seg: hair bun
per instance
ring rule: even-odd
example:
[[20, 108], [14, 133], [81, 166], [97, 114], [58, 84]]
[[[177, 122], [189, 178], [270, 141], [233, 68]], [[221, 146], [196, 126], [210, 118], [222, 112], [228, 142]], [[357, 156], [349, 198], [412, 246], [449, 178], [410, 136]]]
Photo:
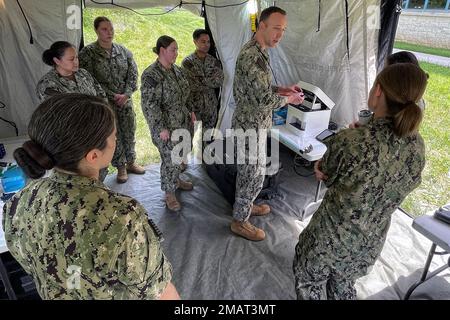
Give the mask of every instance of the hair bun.
[[54, 167], [54, 163], [52, 159], [50, 157], [40, 145], [31, 140], [29, 140], [24, 143], [22, 147], [31, 158], [37, 162], [40, 166], [46, 170], [50, 170]]
[[42, 59], [44, 63], [50, 66], [53, 66], [55, 64], [53, 60], [54, 54], [52, 50], [50, 49], [48, 49], [44, 51], [42, 55]]

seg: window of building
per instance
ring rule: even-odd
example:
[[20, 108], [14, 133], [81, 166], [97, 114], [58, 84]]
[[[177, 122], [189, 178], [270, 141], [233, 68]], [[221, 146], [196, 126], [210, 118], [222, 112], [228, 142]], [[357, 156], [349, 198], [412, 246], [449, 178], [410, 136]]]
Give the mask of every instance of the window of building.
[[450, 0], [403, 0], [403, 2], [402, 6], [404, 9], [421, 10], [447, 10], [448, 12], [450, 5]]
[[427, 5], [427, 9], [444, 9], [446, 8], [447, 0], [429, 0]]
[[410, 0], [407, 8], [410, 9], [424, 9], [425, 0]]

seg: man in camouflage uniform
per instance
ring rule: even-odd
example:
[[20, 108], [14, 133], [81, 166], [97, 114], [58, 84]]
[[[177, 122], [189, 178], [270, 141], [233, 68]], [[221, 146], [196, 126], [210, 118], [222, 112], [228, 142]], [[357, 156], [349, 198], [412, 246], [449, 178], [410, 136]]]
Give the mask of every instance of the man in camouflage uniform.
[[7, 245], [14, 258], [19, 262], [26, 272], [32, 274], [40, 296], [45, 299], [158, 299], [171, 282], [172, 268], [160, 246], [159, 232], [149, 224], [146, 210], [135, 199], [110, 191], [103, 183], [86, 177], [73, 175], [55, 170], [49, 178], [34, 180], [5, 204], [3, 211], [3, 225]]
[[[181, 163], [174, 163], [171, 156], [175, 143], [171, 141], [171, 135], [175, 129], [185, 129], [191, 132], [192, 130], [191, 113], [187, 106], [187, 99], [189, 95], [189, 83], [181, 68], [173, 63], [168, 63], [166, 67], [162, 64], [159, 59], [154, 62], [142, 73], [141, 82], [141, 95], [142, 110], [148, 124], [153, 142], [157, 147], [161, 157], [161, 167], [160, 171], [161, 179], [161, 188], [166, 194], [166, 203], [168, 208], [174, 211], [180, 210], [181, 206], [175, 196], [175, 191], [178, 187], [183, 190], [192, 190], [192, 183], [180, 180], [179, 176], [182, 170]], [[167, 139], [161, 136], [165, 131], [167, 134]]]
[[193, 34], [193, 40], [197, 50], [183, 60], [182, 65], [188, 77], [191, 91], [188, 102], [191, 110], [195, 113], [197, 121], [202, 121], [203, 132], [209, 129], [214, 129], [217, 121], [218, 102], [215, 89], [221, 88], [224, 77], [221, 65], [219, 61], [208, 53], [210, 46], [210, 37], [206, 30], [202, 29], [196, 29]]
[[106, 99], [106, 95], [104, 91], [97, 81], [84, 69], [81, 68], [77, 71], [73, 73], [73, 79], [61, 76], [54, 67], [40, 79], [37, 85], [36, 90], [39, 101], [41, 103], [45, 100], [54, 95], [64, 93], [80, 93], [100, 97]]
[[394, 136], [392, 118], [372, 118], [368, 124], [355, 129], [345, 129], [326, 141], [327, 151], [321, 161], [321, 174], [325, 175], [325, 183], [328, 188], [321, 205], [299, 237], [294, 264], [297, 295], [299, 299], [356, 299], [356, 291], [354, 285], [356, 279], [366, 274], [368, 268], [374, 264], [383, 247], [390, 224], [391, 215], [396, 210], [408, 193], [418, 186], [421, 180], [421, 172], [425, 164], [423, 139], [418, 135], [402, 138]]
[[[272, 111], [288, 103], [294, 103], [298, 104], [302, 102], [301, 89], [295, 86], [287, 87], [276, 87], [271, 85], [272, 79], [271, 70], [267, 48], [276, 46], [283, 35], [287, 22], [285, 11], [277, 7], [269, 7], [261, 13], [259, 26], [254, 38], [242, 48], [237, 60], [234, 81], [233, 90], [236, 107], [232, 121], [233, 129], [254, 130], [269, 129], [272, 125]], [[262, 162], [255, 164], [238, 164], [235, 201], [233, 209], [233, 221], [231, 225], [231, 230], [242, 237], [255, 241], [263, 240], [265, 236], [264, 231], [252, 225], [248, 220], [251, 215], [267, 215], [271, 208], [267, 205], [258, 206], [253, 204], [263, 185], [265, 170]], [[249, 146], [247, 141], [244, 148], [237, 151], [249, 154]], [[257, 152], [266, 152], [264, 147]]]
[[94, 22], [94, 26], [98, 37], [97, 41], [83, 48], [79, 53], [80, 66], [86, 69], [100, 84], [106, 93], [108, 99], [116, 114], [117, 128], [117, 144], [115, 153], [111, 164], [118, 169], [117, 181], [122, 184], [128, 180], [127, 172], [138, 174], [144, 174], [145, 170], [140, 166], [135, 163], [136, 158], [135, 147], [135, 135], [136, 125], [135, 114], [133, 110], [132, 97], [133, 92], [137, 90], [137, 83], [138, 71], [131, 52], [120, 44], [113, 43], [114, 30], [110, 21], [104, 17], [97, 17]]

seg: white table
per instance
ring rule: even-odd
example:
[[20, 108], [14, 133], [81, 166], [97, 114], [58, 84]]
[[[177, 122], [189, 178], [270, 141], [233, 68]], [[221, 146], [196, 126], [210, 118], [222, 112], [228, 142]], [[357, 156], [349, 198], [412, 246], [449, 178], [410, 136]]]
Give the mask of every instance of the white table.
[[[28, 136], [20, 136], [18, 137], [4, 138], [0, 138], [0, 143], [4, 144], [5, 148], [6, 154], [0, 161], [5, 162], [12, 163], [16, 163], [13, 157], [13, 153], [15, 149], [21, 146], [28, 138]], [[2, 222], [2, 217], [3, 207], [4, 203], [0, 199], [0, 254], [4, 252], [8, 251], [4, 237], [3, 228], [1, 224]], [[0, 184], [0, 192], [1, 190], [1, 186]]]
[[0, 254], [4, 252], [7, 252], [8, 250], [4, 236], [3, 228], [2, 223], [2, 219], [3, 207], [4, 203], [0, 200]]
[[[2, 200], [0, 200], [0, 277], [6, 289], [9, 299], [15, 300], [17, 298], [4, 265], [1, 256], [2, 253], [9, 251], [6, 245], [6, 241], [5, 241], [2, 223], [3, 206], [4, 204]], [[15, 163], [13, 156], [14, 150], [19, 147], [27, 140], [28, 140], [28, 136], [18, 136], [20, 137], [4, 138], [0, 138], [0, 143], [4, 144], [5, 148], [6, 154], [0, 161], [10, 163]], [[0, 187], [1, 190], [1, 184]]]
[[[306, 138], [304, 142], [306, 146], [299, 146], [296, 135], [284, 125], [280, 125], [272, 127], [271, 132], [271, 136], [303, 158], [307, 160], [312, 162], [321, 159], [327, 150], [326, 145], [314, 138]], [[312, 150], [309, 152], [304, 152], [305, 147], [310, 145], [312, 146]], [[277, 130], [278, 134], [274, 131]]]

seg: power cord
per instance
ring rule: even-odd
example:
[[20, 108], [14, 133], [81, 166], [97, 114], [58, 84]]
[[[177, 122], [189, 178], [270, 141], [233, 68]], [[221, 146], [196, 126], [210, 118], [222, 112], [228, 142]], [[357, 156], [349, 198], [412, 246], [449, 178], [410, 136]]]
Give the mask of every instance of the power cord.
[[298, 175], [302, 177], [309, 177], [314, 175], [314, 172], [313, 163], [301, 157], [300, 155], [296, 154], [293, 161], [294, 163], [293, 168], [295, 173]]
[[30, 44], [32, 44], [34, 43], [32, 31], [28, 20], [24, 11], [19, 1], [20, 0], [16, 0], [17, 3], [22, 13], [23, 17], [24, 17], [28, 27], [30, 35]]
[[[238, 6], [245, 4], [251, 0], [246, 0], [239, 3], [234, 4], [222, 5], [214, 5], [206, 4], [207, 3], [203, 4], [208, 7], [217, 8], [222, 8]], [[181, 1], [180, 4], [181, 7], [181, 4], [201, 4], [203, 3], [195, 2], [185, 2]]]
[[245, 4], [251, 0], [246, 0], [239, 3], [234, 4], [222, 5], [212, 5], [200, 2], [186, 2], [182, 1], [177, 5], [162, 13], [142, 13], [137, 11], [132, 8], [114, 3], [114, 1], [113, 0], [106, 2], [101, 2], [93, 0], [89, 0], [93, 3], [101, 5], [110, 5], [118, 7], [129, 10], [135, 13], [136, 14], [144, 16], [158, 16], [167, 14], [171, 12], [177, 8], [181, 8], [183, 4], [188, 5], [202, 5], [213, 8], [222, 8], [238, 6]]
[[144, 16], [159, 16], [167, 14], [179, 7], [181, 8], [182, 2], [182, 1], [177, 5], [162, 13], [142, 13], [137, 11], [132, 8], [114, 3], [114, 1], [105, 2], [101, 2], [93, 0], [89, 0], [93, 3], [101, 5], [110, 5], [121, 8], [129, 10], [136, 14]]
[[[19, 134], [17, 126], [15, 122], [8, 120], [0, 116], [0, 120], [1, 120], [13, 127], [15, 130], [16, 136], [20, 135]], [[0, 109], [5, 109], [6, 107], [5, 103], [4, 103], [0, 101]]]

